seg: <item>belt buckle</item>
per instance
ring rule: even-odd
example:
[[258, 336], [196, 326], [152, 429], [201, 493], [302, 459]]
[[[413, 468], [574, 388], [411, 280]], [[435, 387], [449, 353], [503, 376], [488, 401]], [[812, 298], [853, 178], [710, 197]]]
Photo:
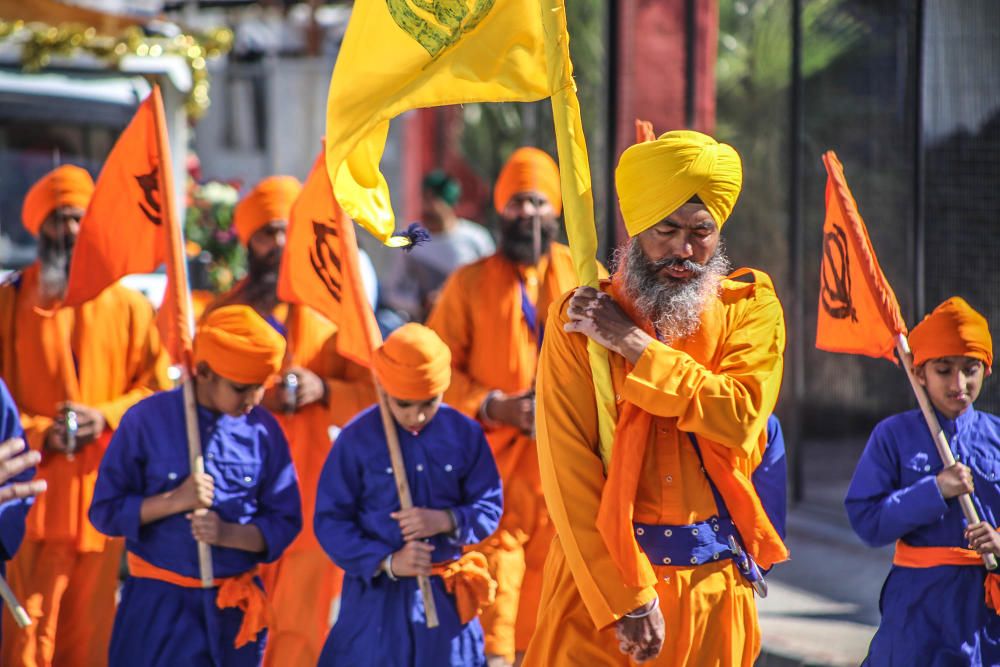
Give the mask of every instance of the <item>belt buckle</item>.
[[748, 581], [754, 590], [760, 598], [766, 598], [768, 594], [768, 587], [763, 575], [756, 564], [749, 556], [739, 545], [733, 535], [728, 536], [728, 543], [737, 565], [741, 572]]

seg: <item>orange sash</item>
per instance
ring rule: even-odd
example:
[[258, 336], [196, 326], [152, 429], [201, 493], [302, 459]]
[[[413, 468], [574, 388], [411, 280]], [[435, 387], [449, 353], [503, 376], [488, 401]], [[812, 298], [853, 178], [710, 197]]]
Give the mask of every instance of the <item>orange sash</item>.
[[497, 585], [490, 575], [486, 558], [482, 553], [472, 551], [466, 553], [457, 560], [433, 565], [431, 573], [442, 578], [447, 591], [455, 596], [460, 621], [465, 625], [481, 613], [483, 609], [494, 602]]
[[[653, 416], [632, 403], [624, 402], [620, 407], [609, 468], [599, 507], [596, 524], [613, 560], [620, 570], [627, 585], [649, 587], [656, 583], [656, 575], [634, 538], [633, 514], [644, 455], [653, 423]], [[768, 518], [751, 480], [734, 467], [731, 452], [724, 453], [717, 447], [702, 445], [703, 466], [717, 488], [729, 510], [747, 550], [759, 566], [766, 569], [788, 557], [787, 549]], [[624, 291], [619, 274], [614, 274], [608, 291], [628, 315], [648, 333], [656, 337], [652, 325], [635, 310]]]
[[[895, 551], [893, 562], [895, 566], [914, 568], [926, 568], [944, 565], [971, 566], [982, 566], [982, 556], [975, 551], [958, 547], [918, 547], [907, 544], [902, 540], [898, 540], [895, 546]], [[984, 582], [986, 605], [1000, 615], [1000, 574], [989, 573]]]
[[[238, 649], [255, 640], [259, 632], [269, 625], [271, 612], [265, 593], [253, 580], [257, 573], [257, 567], [249, 571], [233, 577], [214, 579], [214, 585], [218, 587], [216, 603], [219, 608], [237, 607], [244, 612], [244, 618], [234, 643], [234, 647]], [[131, 576], [141, 578], [154, 579], [185, 588], [201, 588], [201, 580], [185, 576], [156, 566], [131, 552], [127, 552], [127, 563]]]

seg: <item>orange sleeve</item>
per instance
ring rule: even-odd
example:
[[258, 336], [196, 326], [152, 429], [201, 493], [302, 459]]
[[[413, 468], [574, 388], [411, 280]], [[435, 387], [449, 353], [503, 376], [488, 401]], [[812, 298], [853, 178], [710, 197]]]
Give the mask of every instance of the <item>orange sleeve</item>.
[[596, 518], [605, 481], [604, 469], [598, 450], [597, 412], [585, 338], [582, 334], [567, 334], [562, 327], [568, 320], [564, 310], [568, 295], [552, 306], [548, 320], [556, 325], [548, 327], [544, 341], [537, 381], [537, 404], [538, 456], [546, 504], [582, 599], [596, 627], [603, 628], [655, 597], [655, 589], [626, 586], [596, 526]]
[[170, 362], [167, 352], [161, 343], [155, 321], [155, 315], [151, 305], [138, 293], [130, 293], [122, 307], [125, 312], [121, 315], [128, 318], [131, 323], [130, 348], [128, 352], [128, 367], [127, 389], [120, 395], [110, 400], [93, 406], [103, 414], [110, 429], [116, 430], [124, 414], [135, 403], [157, 391], [167, 389], [173, 385], [167, 374]]
[[728, 325], [729, 333], [723, 345], [718, 371], [713, 372], [687, 354], [657, 341], [648, 346], [625, 381], [621, 397], [654, 415], [677, 418], [679, 430], [697, 434], [728, 447], [743, 449], [747, 454], [758, 445], [758, 436], [774, 408], [781, 385], [785, 331], [781, 305], [768, 282], [755, 285], [745, 311]]
[[[457, 270], [446, 282], [439, 298], [427, 321], [427, 326], [435, 330], [452, 352], [452, 377], [451, 384], [444, 397], [445, 402], [473, 419], [478, 417], [480, 407], [491, 389], [473, 379], [468, 372], [474, 326], [472, 319], [472, 308], [467, 295], [471, 284], [475, 282], [469, 268]], [[503, 355], [503, 350], [495, 353]]]

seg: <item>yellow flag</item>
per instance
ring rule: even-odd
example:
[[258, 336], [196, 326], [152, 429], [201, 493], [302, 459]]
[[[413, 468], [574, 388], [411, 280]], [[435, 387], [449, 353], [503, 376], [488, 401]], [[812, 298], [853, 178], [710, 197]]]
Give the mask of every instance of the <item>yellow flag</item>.
[[[337, 200], [345, 212], [382, 242], [392, 246], [408, 245], [408, 238], [393, 236], [395, 223], [387, 183], [379, 169], [391, 118], [411, 109], [474, 102], [529, 102], [551, 97], [559, 159], [565, 223], [579, 283], [597, 286], [597, 243], [588, 157], [569, 53], [564, 0], [359, 0], [354, 7], [331, 81], [327, 107], [326, 164]], [[599, 411], [600, 449], [606, 466], [610, 459], [616, 413], [606, 349], [591, 341], [588, 347]]]
[[391, 119], [408, 110], [461, 103], [531, 101], [543, 99], [572, 84], [568, 70], [562, 69], [560, 77], [551, 78], [543, 19], [543, 11], [564, 11], [562, 0], [359, 0], [354, 7], [329, 88], [326, 131], [326, 162], [337, 200], [348, 215], [387, 245], [408, 245], [408, 239], [393, 236], [395, 223], [387, 183], [379, 168]]

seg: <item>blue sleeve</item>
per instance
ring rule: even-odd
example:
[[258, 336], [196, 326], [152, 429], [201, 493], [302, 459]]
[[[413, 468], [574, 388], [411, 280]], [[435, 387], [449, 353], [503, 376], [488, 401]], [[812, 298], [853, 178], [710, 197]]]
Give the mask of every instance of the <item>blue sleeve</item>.
[[315, 534], [320, 544], [333, 561], [349, 575], [369, 579], [375, 574], [381, 562], [395, 550], [392, 546], [371, 537], [362, 529], [360, 522], [361, 507], [360, 503], [363, 496], [363, 469], [360, 461], [351, 451], [351, 432], [342, 433], [332, 448], [324, 465], [318, 484], [314, 523]]
[[268, 430], [268, 437], [264, 476], [265, 482], [259, 492], [258, 511], [250, 522], [260, 530], [267, 546], [263, 562], [272, 562], [278, 558], [301, 531], [302, 523], [301, 501], [296, 474], [291, 459], [287, 442], [276, 421], [270, 420]]
[[894, 431], [883, 423], [876, 427], [869, 440], [852, 479], [845, 501], [845, 506], [851, 525], [859, 537], [870, 546], [876, 547], [890, 544], [916, 529], [939, 520], [948, 509], [933, 475], [924, 476], [911, 485], [901, 489], [899, 448]]
[[452, 509], [456, 522], [456, 541], [460, 544], [473, 544], [483, 541], [495, 531], [499, 523], [503, 510], [503, 501], [502, 486], [493, 455], [481, 429], [475, 428], [476, 439], [475, 454], [472, 465], [463, 481], [463, 503]]
[[[25, 521], [27, 513], [34, 501], [32, 498], [10, 500], [0, 504], [0, 560], [10, 560], [19, 548], [25, 531]], [[4, 382], [0, 378], [0, 442], [13, 438], [24, 438], [24, 432], [20, 422], [20, 414]], [[27, 481], [34, 477], [36, 468], [32, 467], [22, 472], [4, 484]]]
[[114, 433], [100, 464], [92, 501], [88, 514], [90, 521], [98, 531], [113, 537], [123, 536], [131, 540], [138, 541], [141, 524], [141, 506], [145, 497], [143, 485], [144, 475], [143, 471], [142, 418], [133, 408], [125, 414], [118, 428]]

